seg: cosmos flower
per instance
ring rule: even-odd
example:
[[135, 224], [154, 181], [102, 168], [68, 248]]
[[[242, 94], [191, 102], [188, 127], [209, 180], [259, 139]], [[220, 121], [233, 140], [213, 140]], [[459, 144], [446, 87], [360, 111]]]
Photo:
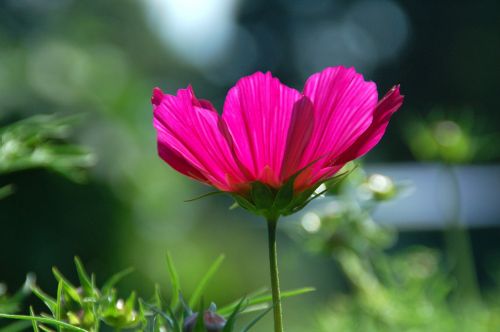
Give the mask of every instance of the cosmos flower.
[[376, 83], [367, 81], [353, 69], [339, 66], [327, 68], [309, 77], [302, 92], [286, 86], [269, 73], [258, 72], [242, 78], [228, 92], [221, 116], [209, 101], [197, 98], [191, 86], [177, 91], [177, 95], [164, 94], [158, 87], [154, 89], [152, 99], [154, 114], [154, 125], [157, 131], [159, 156], [180, 173], [246, 200], [243, 204], [257, 205], [252, 198], [252, 190], [258, 187], [259, 195], [266, 194], [274, 200], [283, 187], [289, 188], [288, 196], [294, 197], [303, 196], [300, 201], [323, 182], [331, 178], [348, 162], [360, 157], [372, 149], [382, 138], [392, 114], [399, 109], [403, 101], [398, 85], [394, 87], [379, 101]]

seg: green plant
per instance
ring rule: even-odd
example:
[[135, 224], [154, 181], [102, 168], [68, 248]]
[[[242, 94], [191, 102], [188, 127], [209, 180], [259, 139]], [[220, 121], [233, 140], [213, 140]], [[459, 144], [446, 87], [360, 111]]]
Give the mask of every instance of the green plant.
[[[88, 149], [67, 142], [72, 129], [80, 117], [72, 116], [37, 115], [0, 127], [0, 175], [35, 168], [45, 168], [59, 173], [75, 181], [81, 181], [85, 179], [85, 169], [95, 164], [95, 157]], [[0, 186], [0, 199], [12, 193], [14, 189], [12, 185]]]
[[[172, 297], [168, 302], [163, 299], [158, 285], [156, 285], [154, 294], [149, 300], [137, 299], [136, 293], [132, 292], [126, 299], [119, 298], [115, 286], [122, 278], [131, 273], [133, 269], [126, 269], [112, 276], [99, 289], [96, 285], [94, 275], [89, 275], [78, 257], [74, 258], [80, 285], [75, 287], [58, 269], [53, 268], [53, 273], [58, 283], [57, 296], [49, 296], [35, 285], [31, 285], [31, 290], [47, 307], [49, 314], [35, 315], [31, 308], [30, 315], [19, 315], [1, 308], [0, 318], [8, 318], [32, 322], [34, 331], [52, 331], [48, 326], [55, 327], [59, 331], [100, 331], [103, 325], [119, 330], [135, 330], [151, 332], [169, 331], [176, 332], [200, 332], [209, 331], [231, 332], [236, 330], [235, 323], [239, 315], [254, 312], [260, 312], [251, 322], [239, 331], [244, 332], [250, 330], [271, 308], [272, 296], [265, 290], [243, 297], [219, 309], [214, 303], [205, 308], [203, 296], [206, 288], [225, 258], [221, 255], [209, 268], [188, 300], [184, 300], [177, 272], [170, 255], [167, 255], [167, 265], [171, 283]], [[282, 293], [282, 297], [286, 298], [312, 291], [310, 287]]]

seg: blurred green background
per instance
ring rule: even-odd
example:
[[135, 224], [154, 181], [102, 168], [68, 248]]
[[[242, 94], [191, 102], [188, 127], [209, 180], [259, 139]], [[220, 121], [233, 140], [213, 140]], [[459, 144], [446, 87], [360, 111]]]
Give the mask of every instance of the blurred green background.
[[[190, 290], [219, 253], [226, 253], [226, 260], [206, 298], [223, 303], [268, 284], [265, 223], [241, 210], [228, 210], [232, 200], [218, 195], [190, 203], [184, 201], [211, 190], [174, 172], [157, 157], [150, 102], [151, 89], [157, 86], [170, 93], [191, 83], [199, 97], [212, 100], [220, 111], [227, 90], [243, 75], [270, 69], [284, 83], [300, 89], [308, 75], [333, 65], [353, 66], [368, 79], [377, 82], [380, 96], [397, 82], [406, 96], [403, 108], [394, 117], [381, 144], [365, 158], [368, 174], [373, 163], [382, 174], [387, 166], [415, 167], [423, 171], [431, 165], [450, 178], [451, 194], [442, 194], [451, 200], [451, 212], [440, 219], [461, 220], [462, 195], [471, 194], [492, 203], [498, 193], [500, 117], [497, 80], [500, 76], [499, 1], [438, 1], [216, 0], [122, 0], [96, 1], [56, 0], [5, 0], [0, 2], [0, 127], [32, 115], [49, 114], [80, 115], [70, 135], [60, 139], [87, 147], [96, 157], [77, 162], [77, 167], [90, 167], [85, 178], [57, 168], [49, 170], [38, 167], [0, 174], [0, 187], [12, 183], [14, 192], [0, 201], [0, 280], [14, 290], [21, 284], [29, 270], [37, 274], [37, 282], [45, 289], [55, 291], [50, 268], [54, 265], [74, 279], [73, 256], [78, 254], [90, 269], [103, 278], [123, 268], [134, 265], [136, 272], [124, 282], [124, 287], [149, 295], [155, 282], [166, 283], [165, 252], [171, 250], [186, 289]], [[467, 218], [465, 222], [473, 226], [468, 234], [442, 220], [434, 226], [419, 225], [420, 214], [391, 207], [399, 220], [388, 226], [400, 235], [378, 248], [395, 258], [414, 245], [424, 246], [444, 259], [439, 263], [454, 290], [464, 286], [453, 272], [463, 266], [469, 279], [476, 279], [483, 297], [495, 293], [500, 253], [500, 218], [493, 202], [488, 213], [472, 204], [467, 213], [482, 219]], [[313, 285], [319, 291], [289, 301], [284, 305], [288, 331], [302, 331], [320, 319], [328, 332], [339, 321], [325, 309], [335, 299], [357, 295], [341, 262], [330, 254], [317, 255], [305, 250], [302, 242], [283, 231], [279, 240], [282, 286], [287, 289]], [[480, 174], [485, 166], [490, 172], [486, 186], [468, 187], [462, 180], [456, 165]], [[372, 312], [346, 305], [344, 317], [374, 316]], [[406, 204], [418, 205], [409, 192]], [[366, 325], [364, 331], [378, 331], [376, 327]], [[260, 329], [267, 332], [268, 317]], [[0, 147], [6, 154], [7, 145], [5, 139]], [[417, 189], [414, 194], [431, 195]], [[453, 263], [451, 251], [460, 261]], [[301, 215], [286, 222], [300, 221]]]

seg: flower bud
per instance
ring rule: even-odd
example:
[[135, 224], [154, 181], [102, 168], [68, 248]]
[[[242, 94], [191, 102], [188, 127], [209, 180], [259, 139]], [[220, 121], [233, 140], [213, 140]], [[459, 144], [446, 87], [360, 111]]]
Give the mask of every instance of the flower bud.
[[[221, 332], [225, 326], [226, 322], [225, 318], [210, 310], [205, 310], [203, 317], [203, 324], [207, 332]], [[197, 322], [198, 317], [198, 313], [194, 313], [186, 319], [184, 323], [183, 332], [192, 332]]]

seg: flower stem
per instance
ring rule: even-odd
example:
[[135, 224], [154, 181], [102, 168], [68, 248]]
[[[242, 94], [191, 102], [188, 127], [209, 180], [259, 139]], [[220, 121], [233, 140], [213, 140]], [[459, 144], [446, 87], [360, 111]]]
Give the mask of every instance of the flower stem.
[[274, 332], [283, 332], [282, 313], [279, 279], [277, 256], [276, 232], [277, 226], [277, 219], [267, 219], [268, 231], [269, 260], [270, 264], [271, 283], [273, 303], [274, 321]]

